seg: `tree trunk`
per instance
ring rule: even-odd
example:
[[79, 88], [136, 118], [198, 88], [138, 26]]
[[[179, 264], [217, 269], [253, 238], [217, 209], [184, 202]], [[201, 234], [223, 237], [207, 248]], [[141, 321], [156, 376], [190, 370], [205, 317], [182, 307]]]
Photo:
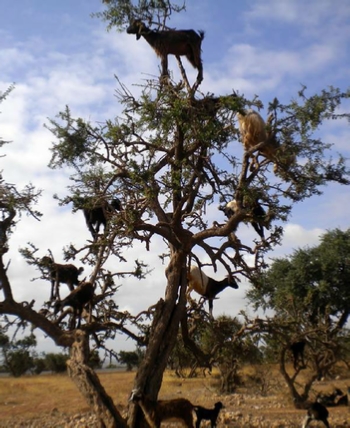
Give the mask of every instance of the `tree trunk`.
[[[173, 254], [166, 272], [167, 278], [167, 286], [164, 300], [162, 299], [158, 302], [151, 328], [149, 343], [143, 360], [135, 377], [134, 388], [146, 394], [152, 399], [156, 399], [162, 383], [163, 374], [166, 367], [169, 356], [176, 342], [180, 322], [185, 313], [186, 303], [185, 287], [180, 287], [180, 295], [179, 290], [180, 284], [186, 284], [186, 281], [181, 281], [181, 276], [186, 279], [186, 268], [184, 264], [185, 257], [182, 251], [178, 251]], [[132, 428], [138, 428], [146, 426], [142, 413], [137, 405], [131, 405], [129, 411], [128, 426]]]
[[126, 422], [122, 417], [114, 405], [113, 401], [108, 395], [102, 385], [97, 375], [87, 364], [89, 356], [89, 340], [87, 334], [81, 330], [76, 330], [75, 335], [75, 339], [70, 351], [70, 358], [67, 362], [68, 374], [86, 400], [93, 411], [98, 417], [101, 428], [127, 428]]

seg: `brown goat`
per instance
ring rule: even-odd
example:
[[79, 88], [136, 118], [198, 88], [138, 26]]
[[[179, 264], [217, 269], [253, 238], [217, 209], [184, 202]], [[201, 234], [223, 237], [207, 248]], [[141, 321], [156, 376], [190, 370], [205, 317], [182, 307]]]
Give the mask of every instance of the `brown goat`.
[[71, 291], [74, 291], [74, 286], [79, 284], [78, 276], [83, 272], [84, 268], [82, 267], [78, 268], [72, 264], [58, 264], [53, 261], [51, 257], [45, 255], [41, 260], [41, 266], [48, 269], [51, 281], [51, 293], [50, 300], [60, 299], [59, 293], [59, 289], [60, 283], [66, 283]]
[[156, 53], [161, 58], [162, 76], [168, 76], [168, 53], [177, 56], [185, 56], [194, 68], [198, 69], [197, 81], [198, 85], [203, 79], [203, 68], [201, 56], [201, 44], [204, 37], [204, 33], [203, 31], [185, 30], [170, 30], [156, 31], [149, 28], [140, 20], [133, 20], [130, 25], [126, 30], [128, 34], [135, 34], [138, 41], [142, 35], [148, 43], [149, 43]]
[[283, 152], [285, 151], [285, 147], [280, 145], [280, 144], [276, 138], [275, 132], [273, 132], [271, 124], [273, 117], [271, 114], [266, 123], [259, 113], [251, 109], [243, 113], [238, 113], [239, 126], [243, 144], [246, 151], [250, 151], [256, 146], [263, 143], [259, 149], [257, 155], [252, 155], [253, 161], [253, 166], [258, 166], [257, 158], [259, 154], [263, 155], [265, 158], [274, 163], [274, 170], [275, 174], [279, 170], [279, 166], [285, 169], [295, 161], [295, 157], [292, 155], [283, 156]]
[[218, 294], [226, 288], [229, 287], [236, 289], [238, 289], [238, 284], [234, 277], [227, 277], [220, 281], [219, 281], [207, 276], [198, 266], [191, 266], [190, 270], [187, 277], [188, 283], [187, 297], [188, 299], [193, 289], [199, 294], [209, 300], [209, 312], [212, 317], [213, 305], [213, 301], [217, 294]]
[[187, 428], [194, 428], [194, 407], [188, 399], [181, 398], [170, 400], [157, 400], [159, 401], [152, 400], [137, 390], [133, 390], [129, 400], [138, 404], [141, 408], [147, 422], [151, 428], [160, 428], [162, 421], [173, 418], [181, 420]]

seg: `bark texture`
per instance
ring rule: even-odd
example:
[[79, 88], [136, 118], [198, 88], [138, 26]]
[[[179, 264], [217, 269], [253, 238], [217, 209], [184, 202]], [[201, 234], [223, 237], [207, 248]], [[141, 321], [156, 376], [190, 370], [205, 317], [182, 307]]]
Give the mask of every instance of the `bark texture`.
[[68, 374], [73, 381], [92, 409], [98, 417], [101, 428], [126, 428], [127, 424], [118, 411], [109, 395], [107, 394], [96, 373], [89, 367], [87, 363], [89, 356], [89, 342], [87, 334], [81, 330], [76, 330], [75, 335], [75, 339], [70, 352], [70, 358], [67, 363]]

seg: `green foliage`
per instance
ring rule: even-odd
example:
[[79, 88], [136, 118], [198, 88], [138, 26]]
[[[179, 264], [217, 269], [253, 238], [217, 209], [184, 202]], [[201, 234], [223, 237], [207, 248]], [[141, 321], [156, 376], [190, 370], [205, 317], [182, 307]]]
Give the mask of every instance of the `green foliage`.
[[95, 351], [90, 352], [88, 365], [92, 368], [94, 369], [98, 369], [102, 367], [102, 362], [100, 358], [99, 354], [97, 350], [93, 350]]
[[300, 316], [312, 323], [325, 316], [339, 317], [348, 311], [348, 302], [350, 298], [350, 290], [348, 286], [348, 280], [350, 273], [350, 229], [344, 232], [337, 229], [323, 235], [320, 243], [317, 247], [296, 250], [292, 256], [275, 260], [269, 270], [262, 276], [257, 288], [250, 291], [248, 297], [255, 306], [274, 310], [277, 315], [292, 317]]
[[[349, 331], [345, 328], [350, 312], [348, 303], [350, 296], [349, 286], [350, 264], [350, 229], [345, 231], [335, 229], [324, 234], [319, 245], [309, 248], [296, 250], [291, 256], [274, 260], [270, 268], [261, 276], [258, 287], [249, 291], [248, 298], [255, 308], [261, 308], [273, 313], [264, 321], [260, 319], [255, 331], [260, 332], [265, 355], [272, 357], [277, 353], [281, 371], [295, 400], [306, 401], [313, 382], [321, 377], [329, 375], [337, 362], [344, 360], [348, 365], [349, 351]], [[291, 376], [285, 365], [291, 361], [289, 349], [292, 342], [305, 340], [305, 362], [310, 374], [308, 379], [301, 381], [297, 378], [304, 366], [300, 363], [294, 364], [295, 373]]]
[[33, 358], [33, 362], [32, 373], [38, 375], [44, 371], [46, 370], [46, 365], [45, 358], [36, 356], [36, 357]]
[[67, 368], [66, 363], [67, 359], [68, 361], [69, 355], [61, 353], [49, 353], [45, 355], [45, 362], [46, 370], [56, 373], [58, 373], [65, 372]]
[[138, 367], [144, 355], [144, 354], [139, 347], [134, 351], [120, 351], [118, 354], [118, 362], [124, 365], [126, 365], [126, 369], [127, 371], [131, 371], [134, 367]]
[[0, 345], [2, 353], [3, 359], [3, 366], [4, 370], [10, 373], [13, 377], [18, 377], [33, 369], [35, 365], [34, 360], [33, 348], [36, 346], [36, 339], [34, 335], [27, 336], [22, 339], [14, 341], [10, 341], [8, 337], [2, 332]]
[[129, 23], [131, 19], [141, 19], [149, 24], [153, 23], [164, 26], [166, 22], [170, 17], [173, 12], [179, 12], [185, 10], [185, 1], [181, 2], [178, 4], [169, 0], [140, 0], [136, 1], [128, 0], [102, 0], [102, 2], [106, 7], [105, 11], [93, 13], [92, 16], [99, 18], [108, 23], [107, 29], [115, 28], [120, 31], [122, 31], [124, 26]]

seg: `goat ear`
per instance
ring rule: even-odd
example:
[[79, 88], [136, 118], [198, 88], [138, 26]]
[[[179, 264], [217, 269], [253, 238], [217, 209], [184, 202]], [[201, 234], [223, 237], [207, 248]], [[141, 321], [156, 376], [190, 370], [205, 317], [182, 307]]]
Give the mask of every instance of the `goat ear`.
[[139, 33], [136, 34], [136, 39], [139, 40], [141, 36], [141, 34]]

